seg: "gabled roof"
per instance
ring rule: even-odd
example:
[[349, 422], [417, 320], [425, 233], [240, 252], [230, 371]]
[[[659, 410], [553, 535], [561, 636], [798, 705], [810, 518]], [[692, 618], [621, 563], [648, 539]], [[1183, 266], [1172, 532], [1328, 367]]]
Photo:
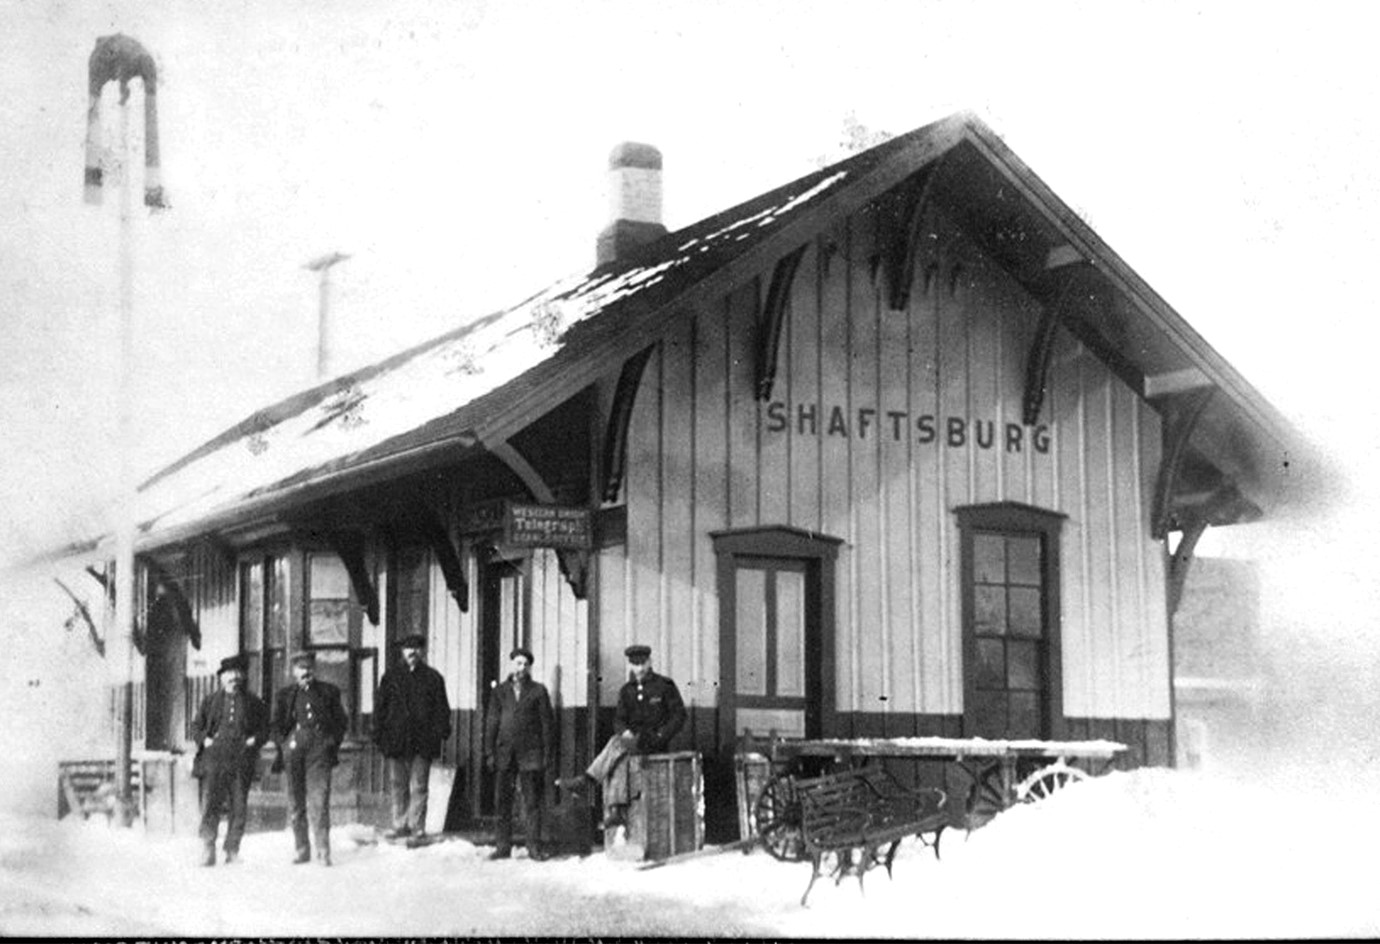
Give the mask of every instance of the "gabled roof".
[[150, 550], [287, 504], [307, 494], [354, 487], [421, 462], [455, 461], [464, 451], [501, 441], [655, 340], [678, 313], [714, 300], [737, 282], [795, 249], [832, 221], [858, 209], [933, 164], [936, 188], [965, 225], [989, 236], [986, 247], [1023, 282], [1038, 291], [1050, 251], [1070, 253], [1094, 273], [1103, 304], [1079, 317], [1091, 347], [1118, 362], [1122, 375], [1147, 397], [1155, 393], [1148, 378], [1193, 376], [1221, 391], [1204, 414], [1199, 454], [1253, 490], [1252, 500], [1264, 504], [1285, 484], [1274, 474], [1284, 457], [1301, 455], [1302, 446], [1277, 412], [975, 117], [959, 114], [920, 128], [664, 237], [635, 255], [562, 280], [511, 308], [482, 317], [433, 340], [259, 411], [153, 476], [139, 488], [140, 548]]

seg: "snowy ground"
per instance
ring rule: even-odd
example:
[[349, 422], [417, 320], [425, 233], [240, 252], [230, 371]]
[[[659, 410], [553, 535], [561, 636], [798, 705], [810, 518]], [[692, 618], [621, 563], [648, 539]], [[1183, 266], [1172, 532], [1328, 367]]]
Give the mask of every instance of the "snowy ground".
[[87, 936], [525, 935], [825, 937], [1143, 938], [1380, 936], [1371, 854], [1380, 839], [1380, 810], [1367, 789], [1338, 794], [1336, 784], [1298, 782], [1274, 787], [1162, 770], [1110, 775], [1068, 789], [1040, 805], [1014, 808], [970, 836], [945, 835], [942, 862], [913, 841], [903, 846], [892, 881], [880, 870], [869, 874], [864, 896], [855, 881], [816, 884], [807, 909], [798, 904], [810, 867], [737, 851], [646, 871], [597, 853], [584, 859], [484, 861], [487, 850], [456, 839], [417, 850], [363, 842], [373, 831], [353, 824], [335, 828], [336, 867], [292, 866], [289, 837], [281, 832], [246, 836], [242, 865], [195, 868], [195, 839], [146, 836], [93, 822], [0, 815], [0, 935]]

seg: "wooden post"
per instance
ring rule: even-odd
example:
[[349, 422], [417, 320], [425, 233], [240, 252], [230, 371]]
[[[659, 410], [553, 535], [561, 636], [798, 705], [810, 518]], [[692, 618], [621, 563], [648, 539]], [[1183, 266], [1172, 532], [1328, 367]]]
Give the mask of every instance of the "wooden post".
[[133, 700], [135, 563], [134, 559], [135, 491], [133, 478], [132, 405], [133, 338], [133, 257], [132, 168], [129, 133], [129, 105], [127, 99], [120, 104], [120, 158], [121, 166], [118, 245], [119, 259], [119, 352], [117, 406], [118, 495], [116, 523], [114, 636], [123, 650], [118, 657], [123, 660], [116, 702], [116, 752], [114, 778], [120, 825], [129, 826], [132, 821], [131, 779]]

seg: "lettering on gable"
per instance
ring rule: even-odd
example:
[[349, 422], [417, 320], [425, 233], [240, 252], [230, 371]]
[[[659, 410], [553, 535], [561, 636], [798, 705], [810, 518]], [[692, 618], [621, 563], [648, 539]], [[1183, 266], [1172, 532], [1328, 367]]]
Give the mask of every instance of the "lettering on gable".
[[1009, 453], [1020, 453], [1029, 448], [1039, 454], [1049, 454], [1053, 435], [1046, 424], [1030, 426], [1012, 422], [998, 424], [995, 420], [931, 414], [914, 414], [904, 410], [881, 410], [871, 407], [846, 408], [838, 405], [773, 401], [766, 405], [765, 430], [770, 433], [805, 436], [853, 438], [883, 442], [901, 442], [911, 440], [921, 444], [941, 444], [951, 448], [999, 449]]

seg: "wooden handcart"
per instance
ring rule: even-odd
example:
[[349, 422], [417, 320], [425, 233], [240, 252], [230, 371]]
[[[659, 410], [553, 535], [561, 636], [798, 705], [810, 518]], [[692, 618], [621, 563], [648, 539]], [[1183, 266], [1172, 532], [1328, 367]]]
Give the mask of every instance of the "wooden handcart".
[[870, 739], [781, 739], [746, 743], [739, 760], [740, 822], [745, 835], [754, 835], [771, 855], [784, 861], [805, 861], [808, 857], [804, 839], [802, 803], [796, 787], [807, 764], [827, 771], [854, 768], [892, 758], [950, 762], [965, 775], [966, 787], [949, 800], [950, 826], [971, 830], [982, 826], [1001, 811], [1018, 803], [1039, 801], [1073, 782], [1101, 773], [1126, 745], [1109, 741], [992, 740], [979, 738], [914, 737]]

